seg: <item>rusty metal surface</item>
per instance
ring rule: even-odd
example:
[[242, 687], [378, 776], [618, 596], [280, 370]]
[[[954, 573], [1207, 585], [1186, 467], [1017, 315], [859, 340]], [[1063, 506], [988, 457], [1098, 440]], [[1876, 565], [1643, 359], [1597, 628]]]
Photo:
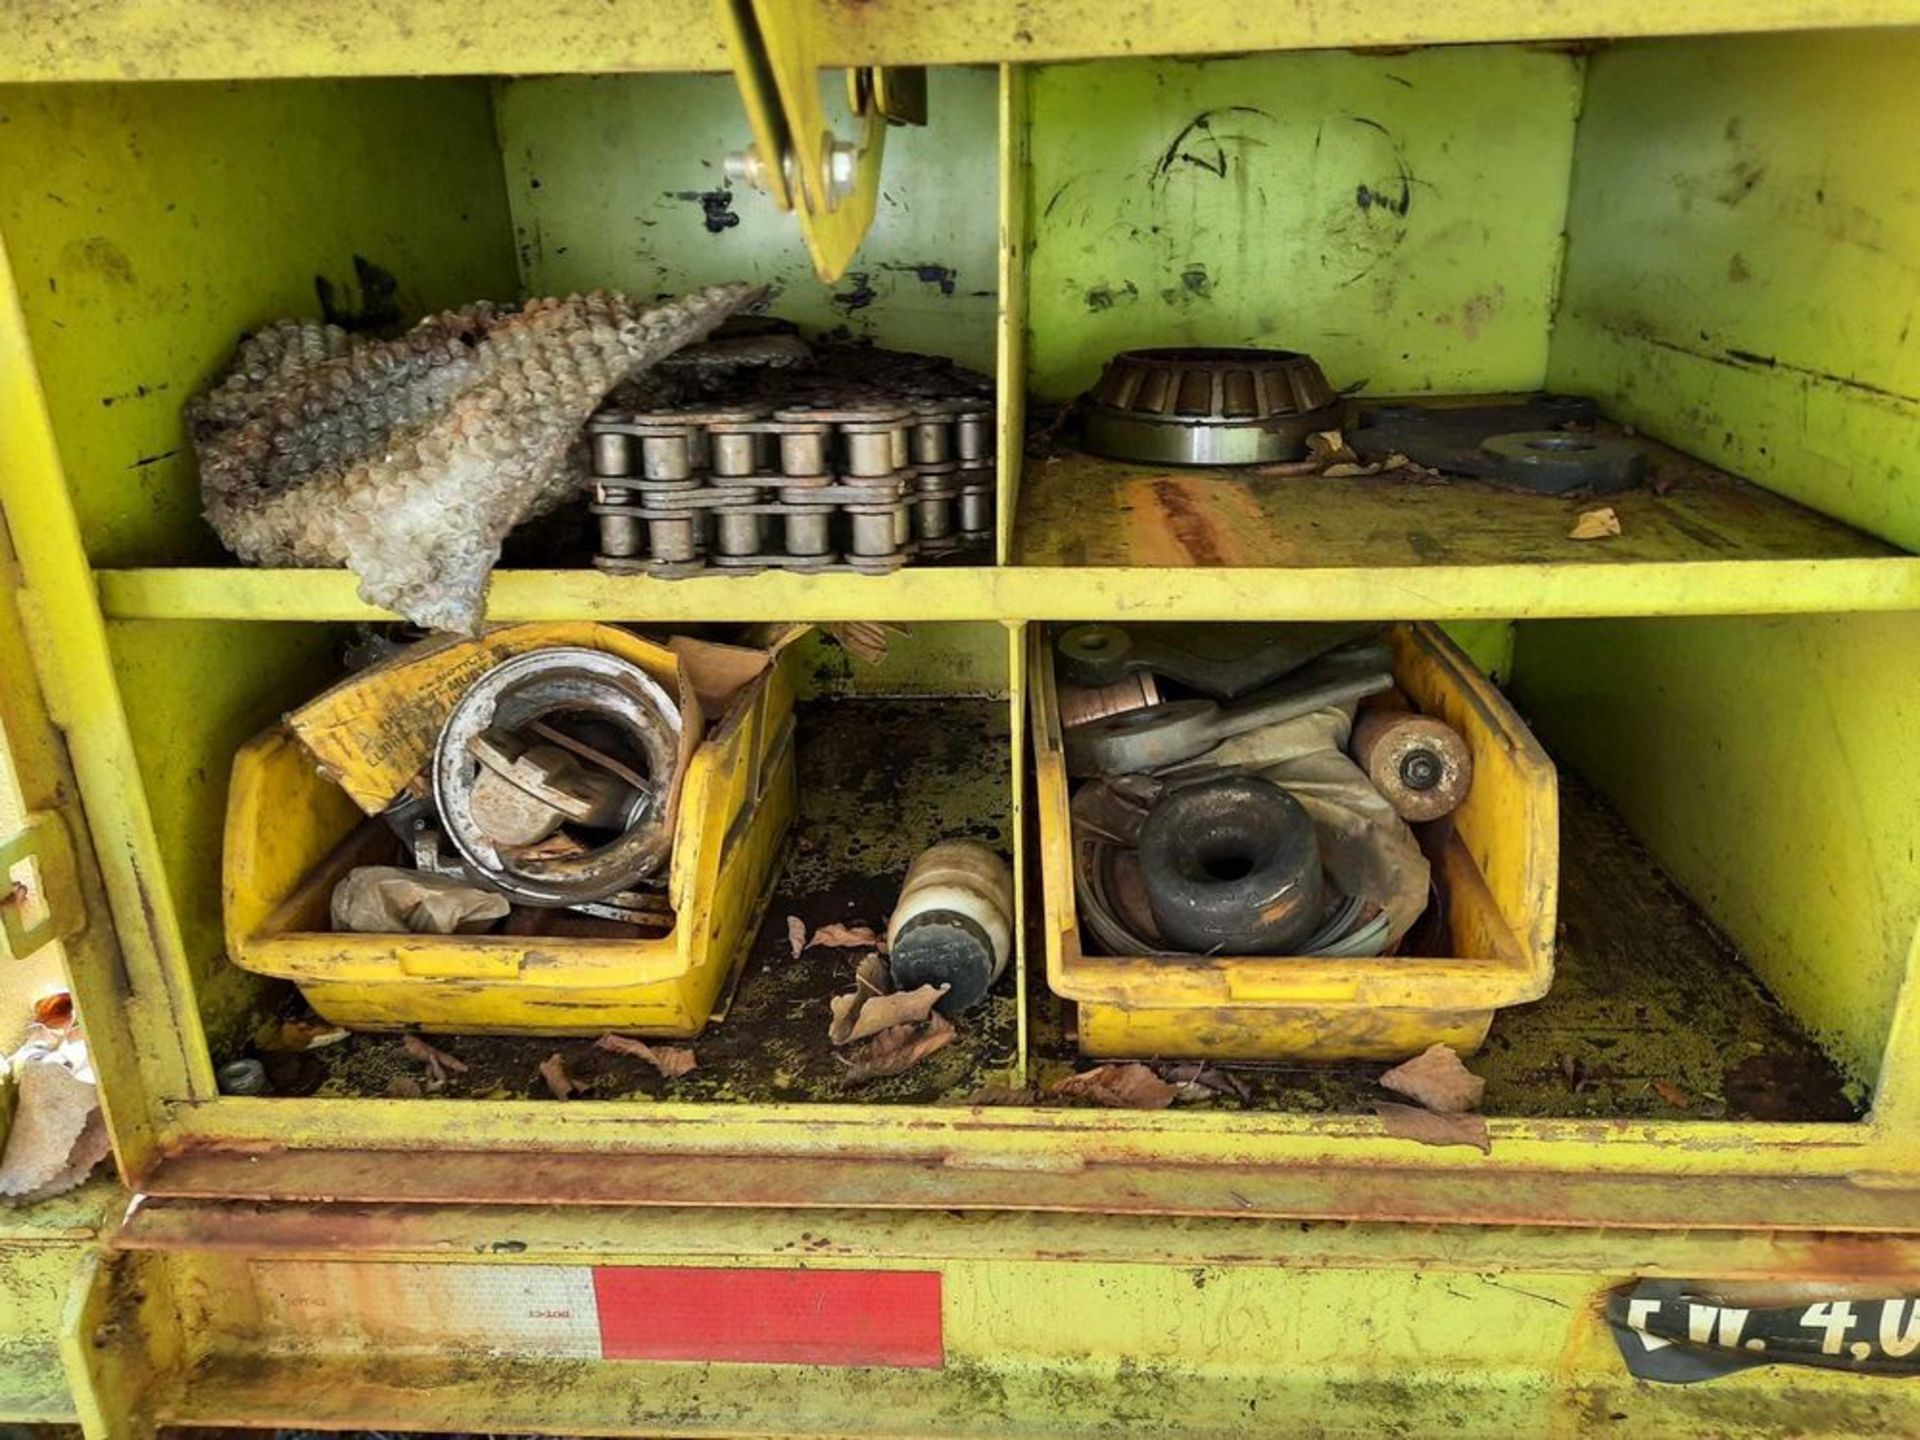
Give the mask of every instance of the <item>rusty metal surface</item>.
[[1368, 1164], [1296, 1166], [1174, 1165], [1008, 1157], [1001, 1163], [918, 1158], [587, 1155], [542, 1154], [537, 1164], [516, 1153], [192, 1149], [170, 1155], [143, 1182], [154, 1196], [293, 1201], [760, 1207], [780, 1208], [805, 1195], [811, 1208], [992, 1209], [1163, 1215], [1666, 1229], [1675, 1213], [1690, 1213], [1698, 1229], [1804, 1228], [1911, 1233], [1920, 1214], [1920, 1179], [1892, 1177], [1827, 1178], [1725, 1174], [1694, 1178], [1656, 1175], [1439, 1171]]

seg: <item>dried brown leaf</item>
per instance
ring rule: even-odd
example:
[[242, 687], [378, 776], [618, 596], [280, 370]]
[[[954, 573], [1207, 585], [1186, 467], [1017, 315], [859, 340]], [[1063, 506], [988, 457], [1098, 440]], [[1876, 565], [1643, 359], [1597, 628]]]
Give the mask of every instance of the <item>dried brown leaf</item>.
[[1171, 1105], [1178, 1093], [1178, 1087], [1160, 1078], [1150, 1067], [1138, 1062], [1103, 1065], [1062, 1078], [1051, 1087], [1051, 1093], [1060, 1097], [1092, 1100], [1100, 1104], [1117, 1108], [1163, 1109]]
[[[899, 1026], [919, 1024], [928, 1018], [950, 987], [945, 985], [924, 985], [912, 991], [873, 994], [861, 989], [848, 996], [837, 996], [831, 1003], [833, 1019], [829, 1031], [830, 1042], [837, 1047], [862, 1040]], [[854, 1002], [843, 1006], [842, 1001]]]
[[787, 932], [793, 958], [797, 959], [806, 948], [807, 926], [799, 916], [789, 915], [787, 919]]
[[599, 1049], [636, 1057], [648, 1063], [666, 1079], [678, 1078], [696, 1068], [696, 1058], [693, 1049], [676, 1046], [650, 1046], [635, 1038], [609, 1033], [600, 1037], [596, 1044]]
[[1307, 438], [1306, 443], [1310, 456], [1324, 463], [1343, 462], [1351, 463], [1357, 460], [1357, 456], [1346, 443], [1343, 433], [1336, 428], [1311, 434]]
[[1485, 1117], [1468, 1113], [1442, 1114], [1418, 1107], [1378, 1101], [1373, 1108], [1388, 1135], [1434, 1146], [1468, 1146], [1490, 1154], [1490, 1142]]
[[424, 1064], [431, 1080], [443, 1083], [449, 1074], [467, 1072], [469, 1068], [467, 1063], [430, 1044], [416, 1034], [408, 1033], [403, 1038], [403, 1048], [408, 1055]]
[[1173, 1065], [1163, 1065], [1157, 1068], [1161, 1078], [1180, 1087], [1184, 1098], [1204, 1098], [1208, 1093], [1230, 1095], [1242, 1100], [1250, 1099], [1251, 1091], [1246, 1082], [1229, 1072], [1201, 1062], [1185, 1062]]
[[868, 991], [857, 989], [830, 997], [829, 1042], [837, 1046], [851, 1040], [853, 1027], [868, 996]]
[[847, 1067], [844, 1077], [850, 1084], [900, 1074], [950, 1044], [957, 1034], [950, 1022], [934, 1011], [923, 1026], [901, 1025], [884, 1031], [839, 1057]]
[[1652, 1088], [1667, 1104], [1679, 1109], [1691, 1108], [1692, 1095], [1667, 1080], [1657, 1079], [1651, 1082]]
[[317, 1019], [286, 1019], [269, 1021], [255, 1031], [253, 1038], [256, 1050], [274, 1053], [297, 1053], [324, 1047], [345, 1040], [350, 1032]]
[[818, 946], [836, 948], [881, 947], [882, 941], [872, 928], [864, 925], [851, 925], [835, 922], [818, 928], [807, 943], [807, 948]]
[[419, 1080], [410, 1076], [395, 1076], [389, 1080], [386, 1090], [386, 1095], [391, 1098], [422, 1098], [426, 1091]]
[[1453, 1048], [1443, 1043], [1436, 1043], [1420, 1054], [1382, 1074], [1379, 1083], [1385, 1088], [1407, 1097], [1437, 1113], [1452, 1114], [1470, 1111], [1477, 1107], [1484, 1095], [1485, 1080], [1466, 1068]]
[[870, 995], [880, 995], [892, 992], [893, 986], [888, 962], [877, 953], [864, 956], [857, 963], [855, 980], [858, 989]]
[[572, 1079], [567, 1070], [562, 1053], [556, 1051], [538, 1066], [538, 1071], [556, 1100], [564, 1101], [585, 1088]]
[[1604, 506], [1581, 513], [1568, 533], [1568, 539], [1584, 541], [1602, 539], [1620, 535], [1622, 531], [1620, 520], [1612, 507]]
[[887, 657], [891, 635], [909, 633], [906, 627], [890, 623], [857, 621], [828, 624], [825, 628], [852, 654], [869, 664], [877, 665]]

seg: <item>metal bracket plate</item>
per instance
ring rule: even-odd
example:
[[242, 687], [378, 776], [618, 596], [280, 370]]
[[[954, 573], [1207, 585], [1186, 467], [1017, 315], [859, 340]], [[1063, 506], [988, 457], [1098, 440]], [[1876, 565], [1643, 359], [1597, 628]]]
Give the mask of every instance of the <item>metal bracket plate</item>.
[[888, 123], [924, 123], [926, 111], [924, 70], [849, 70], [846, 90], [859, 134], [851, 141], [838, 136], [830, 125], [823, 105], [819, 58], [823, 33], [813, 7], [784, 0], [715, 0], [753, 137], [753, 149], [729, 162], [729, 177], [765, 191], [779, 208], [795, 211], [818, 277], [831, 283], [845, 271], [874, 217]]
[[[76, 863], [67, 825], [55, 811], [31, 812], [23, 829], [0, 842], [0, 938], [10, 959], [23, 960], [54, 941], [66, 938], [80, 930], [85, 915], [80, 904]], [[20, 876], [21, 867], [28, 867], [31, 879]]]

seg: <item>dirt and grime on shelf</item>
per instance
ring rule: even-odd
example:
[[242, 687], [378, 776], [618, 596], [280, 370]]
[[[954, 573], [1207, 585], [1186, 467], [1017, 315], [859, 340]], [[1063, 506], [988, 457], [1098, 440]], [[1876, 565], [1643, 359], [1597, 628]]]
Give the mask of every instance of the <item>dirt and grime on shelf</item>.
[[599, 1048], [596, 1037], [432, 1036], [431, 1043], [467, 1066], [429, 1087], [428, 1066], [408, 1052], [401, 1035], [361, 1033], [315, 1050], [270, 1058], [277, 1094], [551, 1100], [541, 1066], [555, 1055], [581, 1101], [946, 1103], [1007, 1079], [1016, 1062], [1018, 1023], [1011, 971], [983, 1004], [955, 1018], [955, 1040], [903, 1074], [851, 1085], [828, 1042], [830, 997], [852, 988], [862, 947], [815, 945], [794, 954], [788, 917], [797, 917], [809, 936], [829, 924], [866, 925], [881, 935], [911, 859], [935, 840], [974, 837], [1010, 854], [1009, 709], [1004, 699], [868, 700], [813, 701], [800, 708], [796, 741], [799, 806], [774, 890], [728, 1003], [699, 1037], [657, 1043], [693, 1049], [697, 1068], [670, 1080], [642, 1058]]
[[[1494, 1117], [1807, 1121], [1847, 1122], [1861, 1118], [1865, 1100], [1792, 1016], [1764, 989], [1730, 942], [1707, 921], [1591, 789], [1562, 769], [1560, 918], [1552, 989], [1539, 1001], [1498, 1011], [1485, 1045], [1466, 1064], [1487, 1083], [1480, 1111]], [[1216, 1108], [1364, 1115], [1391, 1097], [1377, 1083], [1388, 1064], [1300, 1064], [1215, 1066], [1230, 1081], [1184, 1102]], [[1046, 992], [1036, 935], [1029, 936], [1033, 1077], [1042, 1090], [1078, 1063], [1069, 1030], [1071, 1008]]]
[[[973, 837], [1010, 852], [1008, 707], [1003, 700], [820, 700], [802, 706], [797, 745], [800, 806], [774, 891], [727, 1007], [696, 1039], [661, 1042], [692, 1047], [697, 1068], [669, 1080], [643, 1058], [599, 1048], [596, 1037], [434, 1036], [431, 1043], [468, 1066], [436, 1082], [398, 1035], [360, 1034], [306, 1053], [266, 1056], [276, 1094], [551, 1100], [540, 1066], [555, 1055], [582, 1100], [627, 1101], [1072, 1105], [1101, 1103], [1054, 1087], [1091, 1063], [1076, 1056], [1069, 1007], [1046, 989], [1038, 903], [1029, 905], [1030, 1082], [1015, 1087], [1018, 1013], [1010, 974], [983, 1005], [958, 1018], [956, 1039], [903, 1074], [852, 1085], [827, 1038], [830, 998], [851, 988], [864, 947], [814, 944], [794, 955], [792, 933], [838, 924], [883, 930], [909, 862], [935, 839]], [[1554, 984], [1545, 999], [1501, 1011], [1470, 1068], [1487, 1081], [1481, 1113], [1496, 1117], [1814, 1121], [1858, 1120], [1865, 1100], [1591, 790], [1563, 770], [1560, 917]], [[1364, 1115], [1392, 1097], [1377, 1084], [1386, 1064], [1157, 1066], [1180, 1090], [1173, 1107]]]

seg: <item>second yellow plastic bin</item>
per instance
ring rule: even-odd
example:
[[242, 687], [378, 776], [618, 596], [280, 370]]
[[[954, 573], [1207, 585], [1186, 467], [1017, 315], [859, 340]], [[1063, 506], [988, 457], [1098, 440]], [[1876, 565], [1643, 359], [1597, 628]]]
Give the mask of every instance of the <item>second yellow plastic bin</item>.
[[1499, 690], [1437, 626], [1419, 623], [1394, 626], [1390, 634], [1395, 682], [1420, 710], [1448, 722], [1473, 750], [1474, 783], [1439, 859], [1440, 878], [1449, 893], [1450, 958], [1195, 957], [1178, 961], [1087, 953], [1076, 915], [1069, 790], [1052, 662], [1045, 626], [1032, 627], [1029, 654], [1040, 820], [1047, 975], [1052, 990], [1077, 1005], [1079, 1049], [1091, 1057], [1334, 1060], [1406, 1058], [1439, 1041], [1470, 1052], [1483, 1042], [1496, 1009], [1542, 997], [1552, 981], [1558, 874], [1558, 790], [1553, 764]]

